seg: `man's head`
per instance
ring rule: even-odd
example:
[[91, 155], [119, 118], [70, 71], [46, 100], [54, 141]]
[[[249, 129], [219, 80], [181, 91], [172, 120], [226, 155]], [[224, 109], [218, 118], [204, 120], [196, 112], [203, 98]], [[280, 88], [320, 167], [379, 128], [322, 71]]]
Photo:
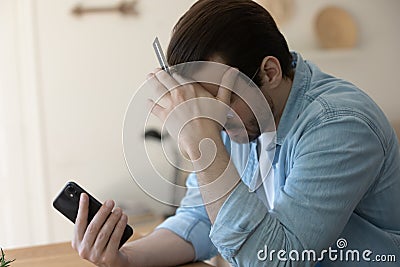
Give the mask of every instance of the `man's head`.
[[[293, 80], [292, 57], [285, 39], [278, 29], [275, 22], [267, 10], [251, 0], [200, 0], [193, 5], [180, 19], [174, 28], [167, 53], [168, 62], [171, 66], [192, 61], [216, 61], [237, 68], [255, 82], [260, 88], [264, 85], [268, 72], [267, 68], [271, 64], [280, 69], [278, 73], [269, 73], [273, 75], [278, 75], [285, 80]], [[245, 111], [243, 103], [237, 103], [237, 106], [243, 106], [243, 111], [236, 110], [247, 129], [250, 141], [254, 139], [262, 132], [257, 127], [251, 112]], [[228, 121], [228, 125], [240, 125], [237, 123]], [[273, 109], [273, 103], [270, 104]]]
[[[253, 1], [249, 0], [200, 0], [193, 5], [180, 19], [174, 28], [168, 49], [167, 54], [168, 61], [170, 66], [192, 61], [206, 61], [216, 56], [218, 56], [224, 60], [226, 64], [237, 68], [243, 73], [251, 78], [257, 71], [266, 55], [275, 57], [279, 60], [282, 70], [283, 76], [289, 78], [293, 76], [291, 65], [292, 57], [285, 39], [278, 29], [276, 24], [268, 11]], [[261, 81], [257, 76], [254, 81], [259, 87]]]

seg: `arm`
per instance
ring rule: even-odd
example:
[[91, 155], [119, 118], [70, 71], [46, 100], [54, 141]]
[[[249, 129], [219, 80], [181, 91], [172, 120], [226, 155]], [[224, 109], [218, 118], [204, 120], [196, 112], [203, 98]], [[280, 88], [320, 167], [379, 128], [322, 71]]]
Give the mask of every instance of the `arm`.
[[155, 99], [149, 99], [152, 113], [162, 120], [169, 133], [177, 142], [182, 152], [189, 157], [198, 180], [199, 187], [210, 222], [214, 221], [219, 210], [229, 194], [241, 179], [229, 156], [221, 137], [222, 127], [225, 123], [230, 104], [231, 94], [238, 75], [238, 69], [228, 68], [224, 73], [216, 96], [215, 97], [200, 84], [192, 81], [188, 82], [183, 78], [176, 74], [172, 77], [163, 71], [157, 71], [149, 75], [149, 81], [160, 95], [165, 100], [163, 105]]
[[195, 253], [194, 261], [201, 261], [209, 259], [213, 257], [217, 254], [217, 250], [211, 241], [209, 237], [211, 226], [211, 224], [204, 206], [197, 181], [197, 176], [192, 172], [187, 179], [186, 183], [187, 191], [185, 196], [181, 202], [180, 206], [177, 210], [175, 215], [169, 218], [158, 226], [157, 229], [167, 229], [188, 242], [193, 246]]
[[[220, 209], [230, 194], [237, 185], [240, 180], [240, 177], [235, 167], [232, 162], [223, 142], [220, 134], [206, 136], [214, 141], [216, 152], [216, 156], [212, 163], [207, 166], [200, 161], [193, 160], [194, 164], [194, 168], [203, 171], [197, 172], [197, 176], [199, 187], [208, 216], [212, 224], [214, 223]], [[188, 150], [189, 158], [194, 159], [199, 158], [198, 149]]]
[[127, 222], [127, 216], [117, 207], [109, 217], [108, 217], [114, 206], [114, 201], [106, 201], [89, 225], [87, 225], [88, 203], [88, 198], [86, 194], [81, 194], [80, 206], [77, 217], [72, 245], [82, 258], [91, 262], [98, 266], [111, 266], [115, 267], [124, 266], [169, 266], [187, 263], [193, 261], [195, 256], [193, 246], [174, 233], [168, 230], [160, 229], [141, 239], [127, 243], [118, 250], [118, 245]]
[[[322, 119], [307, 130], [299, 137], [293, 157], [293, 164], [284, 186], [280, 188], [276, 198], [274, 210], [268, 212], [255, 194], [248, 192], [247, 187], [241, 183], [233, 192], [225, 202], [219, 212], [210, 234], [211, 239], [221, 254], [235, 266], [263, 266], [268, 262], [273, 266], [314, 266], [315, 260], [305, 261], [279, 260], [276, 253], [281, 250], [288, 252], [295, 250], [301, 253], [306, 250], [314, 250], [318, 255], [323, 250], [334, 244], [345, 227], [357, 204], [374, 182], [383, 163], [384, 153], [380, 140], [371, 129], [369, 125], [361, 119], [350, 116], [345, 116], [337, 119]], [[275, 256], [270, 260], [263, 252], [267, 246], [268, 252], [275, 251]], [[231, 212], [238, 209], [242, 212]], [[258, 256], [265, 260], [259, 260]]]
[[192, 245], [171, 231], [164, 229], [158, 229], [147, 236], [138, 240], [131, 242], [122, 247], [122, 252], [128, 255], [129, 266], [174, 266], [194, 261], [195, 255], [194, 250]]

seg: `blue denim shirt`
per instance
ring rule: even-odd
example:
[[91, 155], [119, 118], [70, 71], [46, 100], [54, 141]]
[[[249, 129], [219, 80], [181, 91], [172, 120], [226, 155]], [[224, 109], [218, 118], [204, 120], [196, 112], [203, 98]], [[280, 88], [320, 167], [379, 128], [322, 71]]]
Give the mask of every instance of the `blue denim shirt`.
[[[320, 266], [400, 266], [400, 164], [399, 145], [395, 133], [382, 111], [367, 95], [350, 83], [324, 73], [311, 63], [304, 60], [296, 53], [297, 63], [294, 81], [284, 112], [277, 130], [277, 145], [273, 165], [275, 177], [275, 192], [274, 209], [268, 210], [265, 205], [265, 194], [250, 190], [258, 168], [257, 143], [237, 144], [224, 137], [226, 147], [241, 177], [242, 181], [223, 204], [213, 225], [209, 221], [197, 184], [196, 176], [192, 173], [187, 180], [188, 191], [175, 215], [164, 222], [158, 228], [167, 228], [194, 245], [196, 260], [208, 259], [218, 252], [234, 266], [313, 266], [319, 261]], [[300, 254], [311, 250], [317, 253], [317, 258], [296, 258], [295, 250]], [[377, 256], [394, 255], [396, 262], [377, 262]], [[352, 261], [351, 253], [344, 257], [349, 250], [359, 250], [359, 261]], [[338, 251], [332, 258], [327, 257], [329, 249]], [[278, 258], [277, 253], [280, 249], [287, 253]], [[366, 250], [367, 258], [361, 257]], [[272, 257], [267, 256], [274, 250]]]

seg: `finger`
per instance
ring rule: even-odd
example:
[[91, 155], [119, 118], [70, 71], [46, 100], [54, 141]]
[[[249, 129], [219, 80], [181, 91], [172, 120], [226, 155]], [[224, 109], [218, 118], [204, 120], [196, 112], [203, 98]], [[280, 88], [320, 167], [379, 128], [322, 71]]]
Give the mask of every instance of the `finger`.
[[174, 79], [182, 86], [187, 85], [189, 85], [181, 89], [171, 91], [171, 95], [175, 96], [176, 97], [179, 95], [183, 95], [184, 99], [187, 99], [197, 97], [212, 97], [212, 96], [208, 90], [200, 83], [192, 79], [187, 78], [180, 75], [175, 72], [173, 75]]
[[230, 105], [230, 101], [232, 92], [234, 90], [234, 86], [239, 73], [237, 69], [233, 68], [229, 68], [224, 74], [221, 81], [219, 89], [217, 95], [217, 99], [218, 99], [228, 105]]
[[108, 245], [106, 249], [106, 254], [111, 254], [116, 252], [114, 251], [118, 251], [120, 242], [126, 226], [128, 220], [127, 215], [123, 214], [115, 227], [113, 232], [110, 238]]
[[96, 238], [94, 245], [95, 250], [99, 252], [103, 252], [104, 251], [112, 233], [116, 225], [120, 219], [122, 215], [122, 211], [120, 208], [116, 208], [112, 213], [104, 224]]
[[104, 223], [110, 214], [115, 204], [113, 200], [107, 200], [102, 206], [96, 214], [93, 219], [88, 226], [86, 231], [82, 242], [88, 247], [92, 247], [95, 240]]
[[173, 89], [177, 88], [180, 84], [170, 75], [165, 71], [160, 71], [156, 73], [155, 76], [160, 83], [161, 83], [170, 91]]
[[155, 73], [149, 73], [147, 76], [146, 85], [150, 87], [155, 93], [155, 99], [158, 99], [169, 93], [168, 88], [162, 83], [158, 80]]
[[160, 105], [154, 102], [153, 100], [149, 99], [148, 98], [147, 104], [151, 113], [158, 117], [158, 118], [162, 120], [164, 119], [164, 115], [163, 115], [166, 109]]
[[163, 70], [162, 68], [155, 68], [153, 71], [153, 73], [156, 73]]
[[88, 215], [89, 203], [87, 194], [83, 193], [80, 196], [79, 207], [76, 220], [75, 223], [74, 229], [75, 235], [74, 240], [80, 243], [82, 240], [87, 227], [88, 221]]
[[192, 79], [185, 77], [179, 74], [177, 73], [179, 72], [174, 72], [172, 75], [172, 76], [179, 85], [182, 85], [190, 83], [195, 83], [196, 81]]

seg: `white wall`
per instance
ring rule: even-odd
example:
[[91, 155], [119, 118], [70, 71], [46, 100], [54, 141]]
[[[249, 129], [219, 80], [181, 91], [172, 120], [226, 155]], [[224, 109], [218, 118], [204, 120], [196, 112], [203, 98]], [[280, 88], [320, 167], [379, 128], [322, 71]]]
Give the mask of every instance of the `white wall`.
[[[0, 219], [0, 246], [13, 247], [71, 239], [72, 225], [50, 207], [52, 200], [67, 180], [73, 178], [102, 200], [109, 198], [115, 199], [121, 203], [139, 202], [161, 213], [168, 209], [142, 193], [130, 177], [123, 158], [121, 140], [123, 116], [131, 96], [144, 80], [147, 73], [158, 65], [150, 45], [157, 34], [166, 48], [172, 26], [195, 0], [141, 0], [138, 5], [139, 17], [122, 17], [116, 14], [93, 15], [77, 18], [70, 15], [71, 8], [78, 2], [88, 5], [107, 4], [112, 0], [70, 1], [37, 0], [28, 1], [1, 0], [0, 6], [0, 57], [1, 126], [14, 125], [6, 131], [8, 136], [0, 134], [0, 146], [12, 139], [17, 146], [9, 142], [7, 151], [0, 147], [1, 188], [13, 188], [7, 195], [0, 195], [0, 203], [6, 207], [1, 210], [7, 213], [6, 219]], [[351, 1], [297, 0], [295, 18], [282, 28], [290, 42], [291, 48], [303, 52], [306, 58], [314, 60], [325, 70], [350, 80], [361, 87], [373, 97], [393, 121], [400, 121], [400, 114], [397, 102], [400, 96], [396, 81], [399, 55], [395, 45], [399, 43], [399, 34], [395, 27], [400, 23], [397, 13], [400, 6], [398, 0], [355, 0]], [[311, 23], [317, 8], [331, 2], [346, 7], [356, 18], [361, 30], [361, 44], [353, 51], [337, 51], [325, 52], [316, 48]], [[140, 136], [136, 136], [138, 142], [142, 141]]]
[[[398, 103], [400, 92], [397, 80], [400, 57], [398, 46], [400, 42], [400, 32], [398, 28], [400, 24], [398, 13], [400, 9], [400, 1], [396, 0], [371, 1], [355, 0], [350, 1], [346, 0], [297, 0], [294, 16], [288, 23], [283, 25], [281, 29], [287, 38], [292, 49], [300, 51], [305, 57], [318, 64], [323, 70], [348, 80], [359, 86], [371, 96], [382, 108], [390, 119], [396, 124], [400, 124], [400, 109]], [[354, 17], [359, 29], [359, 43], [355, 49], [342, 51], [338, 50], [329, 51], [319, 49], [314, 30], [314, 23], [318, 10], [329, 5], [334, 5], [344, 8]]]
[[1, 206], [0, 235], [0, 246], [37, 243], [49, 241], [49, 211], [48, 206], [44, 205], [47, 193], [45, 182], [43, 178], [44, 169], [42, 158], [43, 130], [41, 124], [37, 78], [36, 56], [35, 58], [36, 47], [33, 29], [32, 3], [21, 0], [0, 2], [0, 156], [0, 202]]
[[[90, 15], [80, 18], [73, 17], [69, 12], [78, 2], [87, 5], [110, 5], [117, 1], [54, 1], [50, 0], [20, 1], [7, 0], [0, 2], [1, 20], [2, 25], [0, 35], [2, 60], [0, 60], [2, 101], [9, 104], [1, 106], [2, 118], [0, 131], [3, 143], [8, 141], [8, 152], [1, 148], [1, 189], [12, 188], [6, 195], [1, 195], [1, 200], [6, 206], [7, 217], [0, 220], [0, 247], [22, 246], [70, 239], [73, 225], [51, 208], [52, 201], [67, 180], [74, 179], [101, 200], [111, 198], [126, 206], [132, 203], [137, 207], [149, 207], [159, 213], [171, 210], [147, 196], [134, 183], [127, 170], [122, 151], [122, 124], [125, 111], [132, 95], [145, 79], [146, 74], [158, 66], [152, 47], [153, 38], [157, 35], [166, 47], [172, 27], [183, 13], [194, 1], [171, 0], [162, 2], [154, 0], [138, 1], [139, 17], [123, 17], [118, 14], [108, 14]], [[32, 152], [38, 151], [26, 145], [32, 140], [25, 124], [40, 127], [41, 137], [35, 140], [41, 149], [37, 158]], [[33, 163], [43, 164], [43, 173], [36, 172], [30, 176], [28, 165]], [[32, 92], [36, 92], [37, 102], [25, 103]], [[36, 80], [29, 85], [25, 84], [33, 79], [21, 77], [26, 73], [35, 75]], [[29, 183], [38, 183], [44, 181], [44, 185], [31, 187]], [[25, 70], [28, 64], [35, 64], [35, 69]], [[30, 123], [35, 114], [39, 114], [40, 118]], [[36, 224], [30, 225], [34, 220], [42, 222], [40, 227]], [[137, 142], [143, 142], [142, 135], [137, 135]], [[167, 167], [166, 172], [172, 172], [171, 168]], [[26, 48], [35, 50], [27, 53]], [[43, 197], [42, 201], [34, 201]]]
[[[127, 170], [122, 152], [122, 129], [123, 117], [131, 96], [145, 79], [147, 73], [158, 66], [151, 44], [155, 36], [159, 36], [165, 47], [174, 24], [193, 1], [185, 1], [171, 0], [162, 2], [154, 0], [139, 1], [137, 6], [139, 17], [123, 17], [117, 14], [103, 14], [89, 15], [79, 18], [71, 16], [70, 10], [77, 1], [64, 1], [38, 0], [36, 5], [43, 101], [43, 114], [46, 139], [47, 176], [50, 196], [49, 200], [59, 191], [67, 179], [73, 178], [102, 200], [111, 198], [123, 203], [139, 201], [160, 212], [165, 211], [166, 207], [153, 200], [141, 191], [132, 180]], [[51, 237], [57, 240], [70, 239], [70, 234], [60, 230], [60, 226], [68, 224], [59, 214], [51, 213]], [[83, 5], [106, 4], [114, 3], [117, 1], [83, 1]], [[138, 142], [143, 142], [142, 135], [131, 137], [136, 138]], [[138, 155], [138, 161], [142, 160], [144, 155]], [[166, 9], [166, 5], [174, 7]]]

